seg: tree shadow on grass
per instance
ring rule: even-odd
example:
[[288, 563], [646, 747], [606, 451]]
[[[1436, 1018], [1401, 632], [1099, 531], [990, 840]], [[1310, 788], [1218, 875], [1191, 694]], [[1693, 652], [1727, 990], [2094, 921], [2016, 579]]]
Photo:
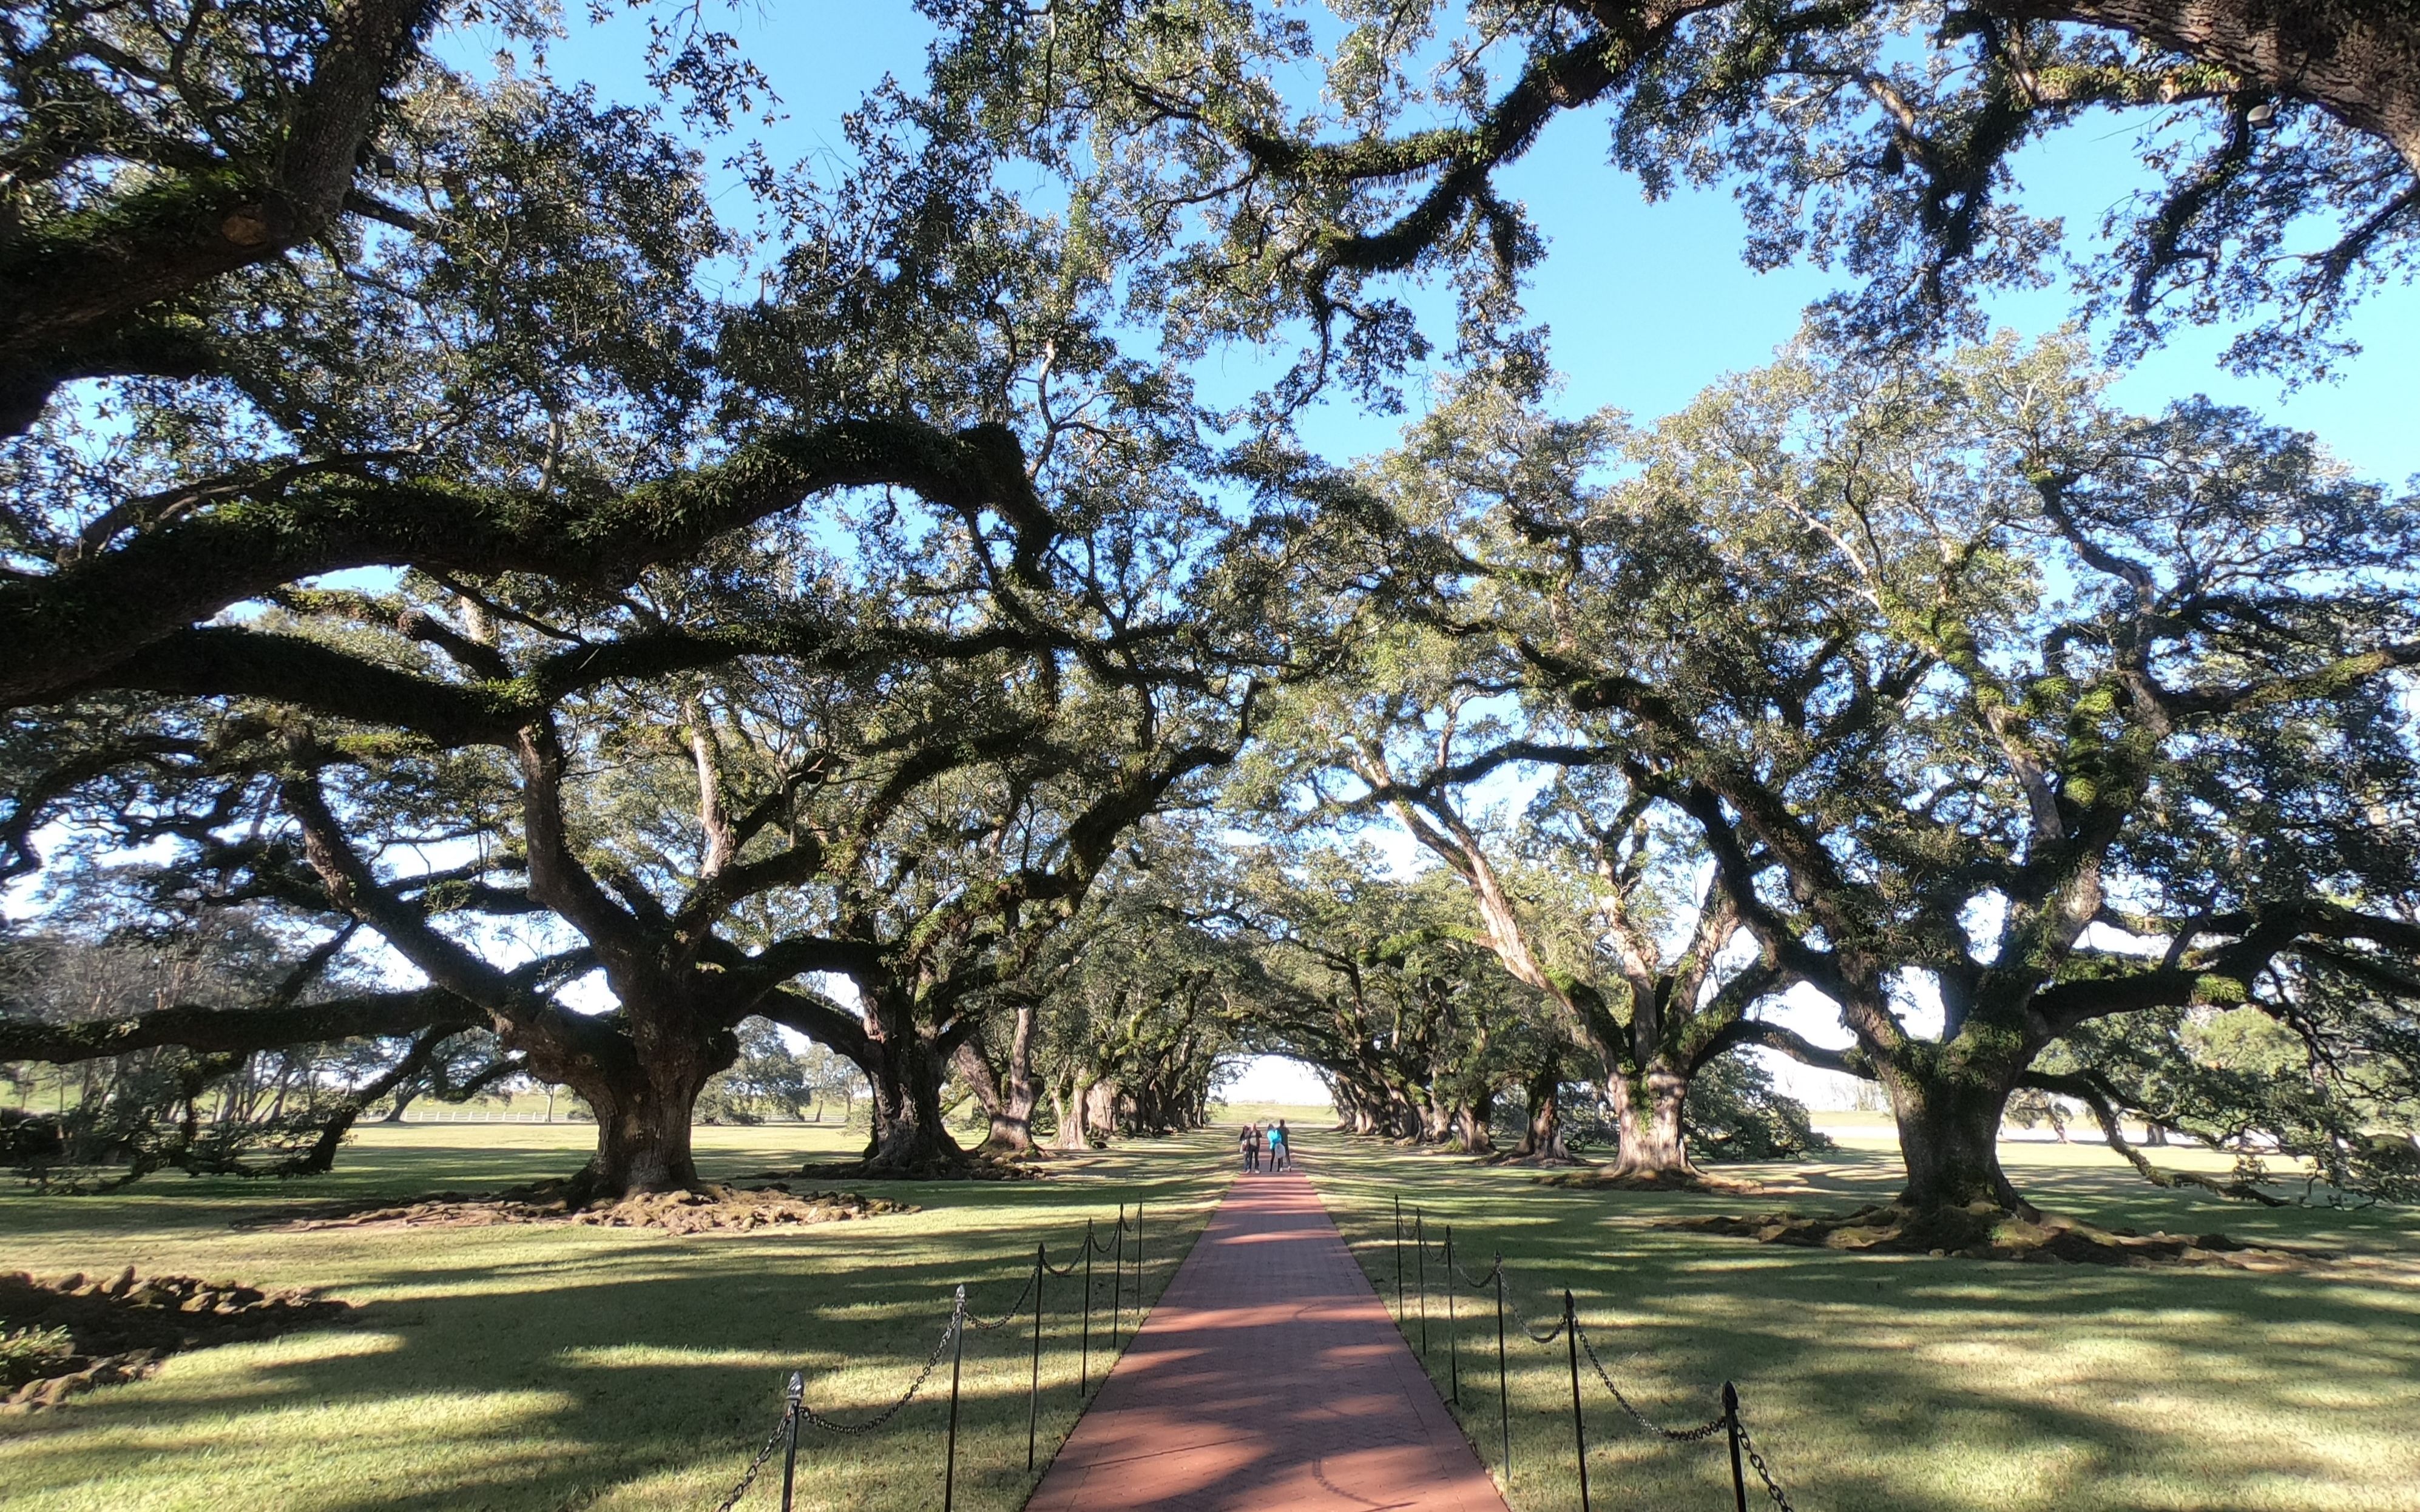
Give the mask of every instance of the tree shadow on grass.
[[[424, 1508], [582, 1506], [625, 1491], [633, 1505], [710, 1504], [773, 1425], [789, 1367], [806, 1369], [820, 1411], [848, 1418], [874, 1411], [906, 1385], [941, 1334], [958, 1283], [982, 1314], [1008, 1309], [1023, 1285], [1037, 1240], [1052, 1246], [1054, 1264], [1074, 1257], [1090, 1216], [1106, 1239], [1121, 1198], [1161, 1210], [1150, 1289], [1157, 1291], [1213, 1195], [1212, 1165], [1141, 1154], [1092, 1163], [1076, 1180], [943, 1189], [914, 1182], [926, 1212], [796, 1230], [692, 1240], [589, 1229], [492, 1228], [456, 1232], [441, 1246], [421, 1231], [342, 1235], [351, 1262], [343, 1290], [370, 1297], [349, 1331], [308, 1336], [201, 1374], [178, 1374], [23, 1425], [0, 1458], [0, 1476], [28, 1497], [105, 1487], [108, 1505], [230, 1504], [247, 1484], [287, 1489], [258, 1505]], [[961, 1504], [1012, 1507], [1023, 1502], [1029, 1329], [970, 1335], [961, 1426]], [[881, 1480], [939, 1482], [939, 1395], [932, 1387], [889, 1431], [868, 1439], [801, 1445], [817, 1504], [837, 1491], [851, 1504], [923, 1505], [929, 1496], [871, 1492]], [[1044, 1457], [1074, 1420], [1080, 1319], [1074, 1279], [1046, 1282]], [[1108, 1366], [1112, 1256], [1098, 1256], [1091, 1375], [1095, 1384]], [[1118, 1281], [1125, 1333], [1138, 1316], [1131, 1273]], [[296, 1473], [296, 1453], [341, 1469]]]
[[[1735, 1209], [1735, 1198], [1540, 1189], [1471, 1167], [1456, 1172], [1350, 1150], [1322, 1178], [1330, 1204], [1383, 1294], [1392, 1292], [1392, 1197], [1419, 1208], [1432, 1239], [1450, 1222], [1466, 1260], [1503, 1250], [1516, 1304], [1534, 1324], [1551, 1322], [1566, 1285], [1606, 1367], [1652, 1413], [1683, 1425], [1710, 1416], [1720, 1381], [1739, 1381], [1749, 1417], [1802, 1507], [1918, 1508], [1947, 1505], [2264, 1507], [2387, 1504], [2420, 1469], [2409, 1437], [2387, 1426], [2420, 1413], [2420, 1250], [2412, 1214], [2251, 1210], [2165, 1194], [2094, 1172], [2031, 1172], [2034, 1190], [2097, 1221], [2203, 1232], [2218, 1227], [2292, 1243], [2368, 1248], [2375, 1266], [2288, 1273], [2034, 1266], [1773, 1247], [1652, 1227], [1669, 1217]], [[1552, 1478], [1570, 1478], [1569, 1398], [1563, 1346], [1538, 1349], [1514, 1333], [1516, 1506], [1577, 1504]], [[1591, 1381], [1589, 1392], [1606, 1496], [1660, 1505], [1729, 1489], [1723, 1456], [1650, 1446]], [[1872, 1200], [1899, 1177], [1897, 1162], [1869, 1158], [1829, 1162], [1804, 1174], [1847, 1204]], [[1464, 1311], [1465, 1349], [1477, 1342], [1481, 1381], [1493, 1386], [1493, 1298], [1481, 1297], [1478, 1324]], [[1481, 1451], [1496, 1460], [1492, 1390], [1465, 1416]], [[1430, 1369], [1445, 1375], [1432, 1302]]]

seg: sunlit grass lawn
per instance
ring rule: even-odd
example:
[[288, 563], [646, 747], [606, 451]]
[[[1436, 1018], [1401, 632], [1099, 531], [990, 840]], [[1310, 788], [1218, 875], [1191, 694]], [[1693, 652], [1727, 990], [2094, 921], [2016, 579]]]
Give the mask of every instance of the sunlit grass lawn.
[[[918, 1204], [922, 1211], [796, 1230], [685, 1238], [646, 1230], [544, 1227], [272, 1232], [230, 1229], [230, 1218], [336, 1198], [489, 1189], [572, 1170], [594, 1130], [564, 1125], [411, 1125], [366, 1129], [330, 1177], [279, 1184], [160, 1178], [109, 1198], [0, 1197], [0, 1269], [52, 1273], [137, 1267], [273, 1286], [317, 1285], [364, 1309], [351, 1326], [178, 1356], [151, 1380], [79, 1397], [59, 1411], [0, 1419], [0, 1503], [15, 1512], [42, 1509], [705, 1508], [718, 1502], [774, 1425], [787, 1371], [804, 1367], [812, 1407], [854, 1417], [894, 1397], [939, 1338], [956, 1283], [984, 1314], [1011, 1304], [1039, 1241], [1069, 1258], [1089, 1218], [1112, 1219], [1120, 1202], [1144, 1201], [1148, 1294], [1156, 1296], [1202, 1227], [1229, 1170], [1216, 1136], [1142, 1141], [1052, 1163], [1043, 1182], [851, 1183], [856, 1190]], [[882, 1433], [844, 1440], [809, 1436], [800, 1448], [801, 1507], [898, 1510], [939, 1504], [948, 1361], [924, 1395]], [[1009, 1510], [1024, 1503], [1030, 1331], [970, 1334], [966, 1357], [956, 1504]], [[698, 1131], [703, 1173], [715, 1180], [855, 1152], [863, 1134], [810, 1126]], [[1078, 1282], [1051, 1280], [1047, 1299], [1039, 1467], [1071, 1427], [1078, 1410]], [[1091, 1378], [1108, 1366], [1108, 1258], [1099, 1260]], [[769, 1483], [742, 1505], [773, 1506]]]
[[[2265, 1239], [2347, 1252], [2348, 1263], [2296, 1273], [2013, 1264], [1798, 1249], [1655, 1227], [1659, 1220], [1697, 1214], [1850, 1208], [1894, 1194], [1901, 1177], [1884, 1125], [1844, 1128], [1846, 1149], [1824, 1164], [1730, 1169], [1788, 1190], [1771, 1197], [1646, 1195], [1540, 1187], [1531, 1172], [1326, 1134], [1302, 1140], [1306, 1165], [1380, 1293], [1392, 1302], [1391, 1197], [1425, 1211], [1433, 1239], [1450, 1222], [1462, 1262], [1477, 1275], [1501, 1247], [1518, 1317], [1551, 1323], [1567, 1285], [1602, 1358], [1635, 1401], [1668, 1424], [1690, 1425], [1714, 1415], [1720, 1381], [1738, 1381], [1749, 1425], [1801, 1512], [1968, 1508], [2289, 1512], [2420, 1508], [2420, 1216], [2408, 1210], [2262, 1209], [2150, 1189], [2103, 1148], [2027, 1142], [2005, 1147], [2017, 1183], [2040, 1204], [2108, 1226]], [[1731, 1504], [1721, 1439], [1700, 1447], [1661, 1445], [1626, 1422], [1592, 1379], [1585, 1383], [1595, 1506], [1711, 1510]], [[1566, 1347], [1530, 1344], [1511, 1331], [1512, 1504], [1520, 1512], [1577, 1507]], [[1492, 1298], [1467, 1293], [1459, 1304], [1464, 1421], [1490, 1467], [1499, 1467]], [[1431, 1294], [1428, 1364], [1444, 1391], [1450, 1360], [1441, 1295]]]

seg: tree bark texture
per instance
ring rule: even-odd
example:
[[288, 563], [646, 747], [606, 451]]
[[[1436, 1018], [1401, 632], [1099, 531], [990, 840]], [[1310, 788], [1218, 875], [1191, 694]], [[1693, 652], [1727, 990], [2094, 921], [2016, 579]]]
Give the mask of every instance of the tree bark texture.
[[1032, 1068], [1032, 1046], [1035, 1010], [1029, 1005], [1017, 1007], [1004, 1074], [998, 1074], [973, 1038], [960, 1044], [953, 1063], [985, 1111], [990, 1128], [983, 1150], [997, 1153], [1020, 1153], [1033, 1149], [1032, 1116], [1038, 1101], [1038, 1086]]
[[1908, 1178], [1900, 1202], [1917, 1209], [1963, 1208], [1981, 1201], [2009, 1211], [2030, 1213], [2034, 1211], [2017, 1193], [2000, 1166], [1997, 1145], [2002, 1115], [2021, 1068], [2000, 1068], [1948, 1055], [1899, 1057], [1900, 1063], [1884, 1066], [1882, 1078], [1890, 1097]]
[[1492, 1124], [1494, 1098], [1490, 1095], [1476, 1102], [1466, 1102], [1457, 1107], [1454, 1114], [1454, 1147], [1461, 1154], [1484, 1155], [1494, 1153]]
[[2420, 175], [2420, 10], [2388, 0], [1980, 0], [1977, 9], [2013, 19], [2067, 21], [2124, 31], [2165, 49], [2226, 69], [2251, 84], [2287, 98], [2315, 102], [2347, 125], [2388, 142], [2415, 175]]
[[876, 1037], [872, 1066], [867, 1067], [872, 1088], [872, 1129], [865, 1159], [868, 1174], [930, 1175], [964, 1167], [965, 1153], [947, 1130], [940, 1099], [942, 1077], [939, 1064], [909, 1022]]
[[1515, 1152], [1516, 1157], [1546, 1163], [1569, 1163], [1571, 1159], [1562, 1127], [1560, 1096], [1561, 1075], [1559, 1060], [1555, 1058], [1528, 1078], [1525, 1088], [1528, 1120], [1523, 1139]]
[[1658, 1060], [1637, 1075], [1609, 1078], [1608, 1086], [1618, 1137], [1618, 1154], [1612, 1176], [1652, 1180], [1689, 1180], [1700, 1175], [1688, 1155], [1683, 1113], [1690, 1078], [1668, 1064]]

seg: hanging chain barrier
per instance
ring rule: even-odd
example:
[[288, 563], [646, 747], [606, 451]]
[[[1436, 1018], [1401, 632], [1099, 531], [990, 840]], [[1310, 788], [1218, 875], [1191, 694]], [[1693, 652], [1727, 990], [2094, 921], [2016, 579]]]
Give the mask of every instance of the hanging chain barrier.
[[902, 1395], [872, 1417], [853, 1422], [845, 1422], [826, 1417], [811, 1409], [801, 1407], [800, 1415], [806, 1424], [827, 1433], [842, 1436], [861, 1435], [877, 1430], [885, 1426], [912, 1401], [927, 1382], [944, 1354], [960, 1335], [964, 1319], [962, 1307], [954, 1307], [949, 1322], [918, 1373]]
[[1757, 1449], [1744, 1423], [1737, 1415], [1736, 1399], [1733, 1393], [1731, 1419], [1741, 1445], [1750, 1465], [1779, 1512], [1795, 1512], [1790, 1499], [1770, 1470], [1766, 1462]]
[[1728, 1414], [1718, 1414], [1706, 1422], [1686, 1429], [1674, 1429], [1656, 1423], [1637, 1407], [1613, 1381], [1596, 1353], [1585, 1329], [1575, 1320], [1573, 1325], [1582, 1350], [1599, 1380], [1623, 1412], [1643, 1428], [1668, 1442], [1684, 1443], [1703, 1442], [1725, 1430], [1729, 1423]]
[[[1613, 1379], [1579, 1319], [1572, 1292], [1564, 1290], [1552, 1323], [1543, 1329], [1518, 1318], [1520, 1332], [1540, 1347], [1564, 1342], [1571, 1387], [1575, 1460], [1583, 1512], [1590, 1506], [1580, 1360], [1583, 1355], [1599, 1382], [1628, 1419], [1664, 1443], [1695, 1444], [1728, 1438], [1736, 1512], [1747, 1512], [1748, 1475], [1751, 1471], [1778, 1512], [1795, 1512], [1790, 1499], [1749, 1434], [1742, 1416], [1736, 1385], [1723, 1382], [1718, 1415], [1686, 1428], [1669, 1428], [1648, 1415]], [[1474, 1291], [1495, 1290], [1498, 1370], [1498, 1435], [1502, 1470], [1509, 1483], [1512, 1463], [1505, 1287], [1508, 1275], [1502, 1255], [1497, 1252], [1487, 1272], [1475, 1277], [1456, 1261], [1451, 1227], [1445, 1227], [1443, 1245], [1433, 1245], [1427, 1237], [1424, 1211], [1416, 1205], [1407, 1220], [1399, 1196], [1392, 1197], [1392, 1259], [1397, 1294], [1395, 1319], [1409, 1343], [1418, 1322], [1418, 1352], [1428, 1352], [1428, 1264], [1433, 1248], [1443, 1268], [1450, 1401], [1462, 1407], [1455, 1286]], [[1412, 1265], [1405, 1267], [1405, 1244], [1413, 1246]]]
[[735, 1487], [717, 1505], [714, 1512], [731, 1512], [746, 1494], [776, 1448], [787, 1442], [794, 1457], [799, 1413], [799, 1401], [803, 1387], [802, 1373], [793, 1371], [783, 1411], [771, 1434], [754, 1457]]
[[1127, 1281], [1127, 1249], [1132, 1248], [1132, 1291], [1138, 1327], [1144, 1302], [1143, 1204], [1137, 1202], [1129, 1218], [1124, 1204], [1109, 1226], [1091, 1219], [1063, 1264], [1052, 1264], [1047, 1242], [1036, 1242], [1018, 1295], [1004, 1313], [987, 1318], [969, 1310], [966, 1286], [956, 1286], [948, 1318], [931, 1350], [902, 1394], [871, 1416], [848, 1422], [827, 1416], [805, 1404], [805, 1372], [793, 1370], [788, 1377], [782, 1412], [772, 1431], [715, 1512], [734, 1512], [756, 1483], [777, 1450], [785, 1450], [780, 1484], [780, 1507], [786, 1512], [793, 1507], [800, 1429], [804, 1427], [837, 1436], [861, 1436], [884, 1428], [919, 1396], [947, 1355], [952, 1363], [942, 1504], [943, 1512], [954, 1509], [958, 1413], [966, 1335], [999, 1330], [1032, 1315], [1027, 1468], [1031, 1472], [1036, 1460], [1046, 1276], [1069, 1277], [1083, 1272], [1079, 1352], [1079, 1396], [1090, 1396], [1089, 1356], [1094, 1292], [1093, 1262], [1095, 1256], [1112, 1256], [1112, 1341], [1116, 1338]]
[[1027, 1300], [1032, 1295], [1041, 1269], [1038, 1265], [1028, 1270], [1024, 1288], [1009, 1309], [990, 1320], [971, 1314], [966, 1319], [969, 1325], [981, 1333], [996, 1330], [1023, 1316]]

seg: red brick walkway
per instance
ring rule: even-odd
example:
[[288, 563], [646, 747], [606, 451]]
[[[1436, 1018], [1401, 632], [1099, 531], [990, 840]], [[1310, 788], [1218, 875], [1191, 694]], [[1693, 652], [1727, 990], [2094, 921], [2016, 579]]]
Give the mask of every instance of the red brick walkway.
[[1506, 1512], [1501, 1497], [1351, 1256], [1309, 1182], [1295, 1175], [1241, 1176], [1048, 1470], [1028, 1512], [1095, 1512], [1140, 1507], [1202, 1512], [1309, 1508], [1346, 1512]]

